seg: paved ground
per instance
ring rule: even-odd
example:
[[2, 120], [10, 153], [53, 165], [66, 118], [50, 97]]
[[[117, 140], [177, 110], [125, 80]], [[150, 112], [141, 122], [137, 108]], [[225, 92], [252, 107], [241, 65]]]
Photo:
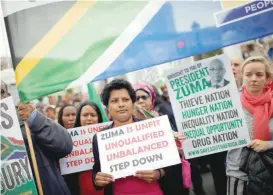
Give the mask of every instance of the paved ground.
[[[206, 192], [206, 195], [216, 195], [215, 189], [214, 188], [213, 179], [211, 173], [211, 172], [203, 174], [202, 175], [203, 181], [203, 185]], [[191, 191], [190, 195], [195, 195], [193, 191], [191, 189]]]

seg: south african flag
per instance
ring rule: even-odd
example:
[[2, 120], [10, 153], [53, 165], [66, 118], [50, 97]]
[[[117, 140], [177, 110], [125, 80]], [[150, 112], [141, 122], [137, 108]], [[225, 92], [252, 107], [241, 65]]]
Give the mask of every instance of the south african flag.
[[45, 1], [32, 1], [2, 1], [4, 16], [16, 78], [16, 82], [21, 102], [26, 102], [59, 91], [83, 85], [92, 82], [161, 64], [204, 53], [249, 40], [268, 35], [273, 33], [273, 27], [272, 23], [273, 13], [272, 9], [254, 14], [250, 17], [243, 17], [239, 20], [235, 20], [223, 26], [217, 26], [214, 14], [225, 10], [244, 3], [244, 1], [234, 3], [223, 1], [169, 1], [165, 0], [157, 1], [125, 1], [111, 0], [99, 1], [95, 0]]
[[2, 161], [6, 161], [16, 159], [24, 158], [26, 155], [26, 150], [24, 145], [24, 141], [22, 140], [17, 140], [16, 138], [10, 137], [6, 137], [1, 135], [1, 159]]

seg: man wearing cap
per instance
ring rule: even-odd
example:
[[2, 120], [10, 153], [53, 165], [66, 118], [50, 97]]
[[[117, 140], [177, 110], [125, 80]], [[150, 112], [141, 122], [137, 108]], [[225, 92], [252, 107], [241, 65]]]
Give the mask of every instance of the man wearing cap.
[[48, 105], [45, 109], [45, 111], [44, 112], [47, 117], [53, 119], [51, 120], [56, 120], [56, 113], [55, 106], [53, 105]]

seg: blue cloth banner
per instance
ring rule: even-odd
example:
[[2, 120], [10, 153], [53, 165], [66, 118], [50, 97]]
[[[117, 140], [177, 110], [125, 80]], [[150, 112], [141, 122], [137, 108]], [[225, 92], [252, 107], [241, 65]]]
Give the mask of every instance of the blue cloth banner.
[[[123, 74], [145, 68], [184, 58], [207, 52], [249, 40], [273, 34], [273, 18], [272, 1], [269, 3], [264, 2], [263, 7], [260, 1], [256, 2], [252, 2], [234, 9], [228, 10], [226, 14], [221, 14], [215, 19], [214, 15], [223, 10], [219, 1], [175, 1], [165, 3], [159, 11], [142, 31], [131, 43], [124, 51], [112, 64], [107, 70], [93, 80], [94, 81]], [[249, 17], [221, 26], [217, 26], [217, 21], [226, 22], [248, 15]], [[257, 10], [252, 9], [256, 6]], [[247, 15], [245, 10], [248, 10]]]

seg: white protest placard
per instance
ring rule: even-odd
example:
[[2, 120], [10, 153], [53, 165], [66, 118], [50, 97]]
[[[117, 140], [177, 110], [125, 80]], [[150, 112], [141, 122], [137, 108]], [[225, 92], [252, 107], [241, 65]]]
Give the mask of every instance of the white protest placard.
[[170, 124], [167, 115], [155, 118], [146, 120], [115, 128], [99, 132], [97, 135], [100, 156], [101, 172], [111, 174], [116, 179], [127, 176], [134, 175], [137, 170], [153, 170], [181, 163]]
[[74, 173], [83, 171], [90, 170], [93, 168], [94, 161], [92, 143], [93, 137], [97, 132], [111, 124], [111, 122], [105, 122], [107, 123], [103, 123], [85, 126], [69, 129], [68, 130], [68, 131], [72, 138], [73, 144], [73, 148], [72, 152], [65, 157], [59, 160], [60, 167], [61, 173], [62, 175]]
[[0, 101], [1, 105], [1, 121], [0, 125], [1, 137], [1, 177], [0, 175], [1, 183], [1, 194], [5, 195], [24, 194], [28, 194], [37, 195], [34, 178], [30, 166], [29, 158], [28, 157], [23, 138], [20, 126], [15, 108], [14, 102], [12, 97], [8, 97]]
[[187, 139], [183, 144], [185, 158], [193, 158], [241, 147], [246, 146], [250, 140], [248, 130], [244, 118], [244, 113], [240, 101], [240, 97], [231, 68], [231, 64], [227, 56], [223, 55], [222, 55], [200, 61], [174, 69], [170, 70], [166, 73], [166, 77], [168, 90], [177, 125], [179, 131], [183, 132]]

